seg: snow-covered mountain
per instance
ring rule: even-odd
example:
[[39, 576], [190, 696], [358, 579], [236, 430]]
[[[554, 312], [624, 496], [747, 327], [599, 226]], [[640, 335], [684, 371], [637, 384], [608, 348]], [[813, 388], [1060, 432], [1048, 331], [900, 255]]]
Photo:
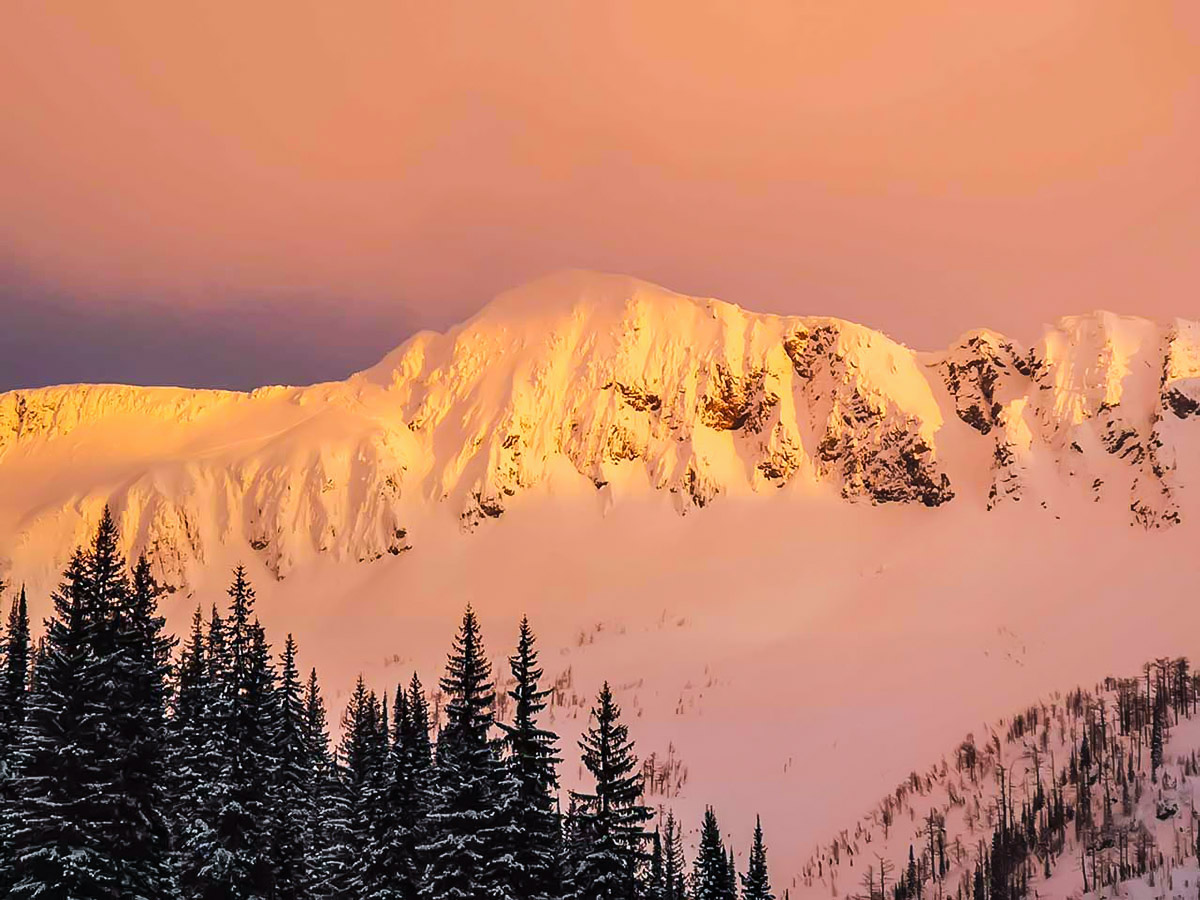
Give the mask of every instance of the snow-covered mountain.
[[800, 879], [814, 847], [967, 732], [1049, 692], [1135, 668], [1145, 659], [1192, 653], [1200, 624], [1195, 524], [1200, 520], [1200, 328], [1191, 322], [1160, 324], [1102, 313], [1060, 320], [1031, 348], [988, 331], [970, 333], [945, 352], [915, 352], [872, 330], [838, 320], [764, 316], [620, 277], [566, 272], [504, 295], [446, 334], [418, 334], [373, 367], [339, 383], [239, 392], [77, 385], [0, 394], [0, 577], [28, 584], [36, 622], [73, 546], [87, 538], [106, 502], [115, 508], [129, 551], [147, 550], [175, 591], [163, 604], [174, 631], [183, 633], [196, 604], [222, 603], [230, 565], [246, 562], [259, 594], [258, 611], [274, 640], [294, 632], [304, 665], [319, 667], [335, 717], [358, 672], [382, 692], [417, 670], [433, 686], [465, 601], [475, 603], [499, 674], [523, 612], [533, 621], [556, 696], [550, 723], [563, 737], [566, 786], [576, 784], [574, 742], [601, 681], [610, 680], [643, 756], [681, 776], [650, 799], [673, 806], [691, 828], [710, 802], [740, 849], [761, 811], [780, 888]]
[[473, 318], [443, 334], [419, 333], [371, 368], [342, 381], [299, 388], [267, 387], [248, 393], [100, 385], [74, 385], [0, 394], [0, 523], [5, 569], [36, 559], [57, 565], [92, 526], [104, 502], [115, 506], [132, 549], [147, 549], [167, 581], [178, 584], [219, 545], [249, 547], [280, 578], [314, 555], [363, 562], [421, 547], [418, 509], [449, 509], [466, 533], [506, 513], [520, 495], [541, 484], [559, 493], [591, 494], [602, 511], [632, 494], [665, 491], [681, 515], [736, 496], [788, 492], [799, 503], [814, 493], [834, 492], [852, 503], [991, 506], [1019, 502], [1061, 514], [1082, 496], [1128, 508], [1128, 521], [1149, 529], [1177, 524], [1189, 508], [1187, 483], [1200, 441], [1200, 324], [1180, 320], [1166, 325], [1102, 312], [1061, 319], [1031, 348], [989, 331], [970, 332], [945, 352], [916, 352], [873, 330], [838, 319], [759, 315], [719, 301], [681, 296], [632, 278], [569, 271], [501, 295]]

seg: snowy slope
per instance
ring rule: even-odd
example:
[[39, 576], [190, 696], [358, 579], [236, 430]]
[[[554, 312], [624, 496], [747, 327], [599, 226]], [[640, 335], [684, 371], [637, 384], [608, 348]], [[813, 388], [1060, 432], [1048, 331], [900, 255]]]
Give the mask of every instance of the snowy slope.
[[597, 499], [602, 509], [631, 494], [666, 490], [681, 514], [721, 498], [790, 489], [797, 495], [830, 490], [855, 501], [988, 505], [1019, 500], [1057, 510], [1069, 495], [1087, 495], [1128, 507], [1130, 519], [1148, 528], [1175, 524], [1187, 502], [1184, 474], [1200, 436], [1200, 331], [1194, 322], [1165, 325], [1104, 313], [1062, 319], [1031, 349], [989, 332], [971, 333], [943, 354], [919, 354], [871, 330], [839, 320], [761, 316], [722, 302], [684, 297], [633, 279], [569, 271], [502, 295], [469, 321], [443, 334], [420, 333], [373, 367], [340, 383], [242, 393], [80, 385], [0, 394], [0, 519], [12, 564], [61, 559], [109, 501], [119, 510], [132, 546], [149, 549], [166, 579], [179, 584], [213, 545], [248, 544], [280, 578], [314, 554], [358, 562], [405, 550], [415, 508], [444, 503], [467, 530], [504, 513], [515, 496], [538, 484]]
[[1156, 323], [1099, 313], [1059, 321], [1031, 348], [989, 331], [971, 332], [944, 352], [915, 352], [870, 329], [833, 319], [764, 316], [620, 277], [568, 272], [508, 293], [447, 334], [421, 334], [346, 382], [243, 393], [80, 385], [0, 394], [0, 574], [29, 582], [38, 616], [69, 552], [111, 502], [131, 551], [146, 549], [175, 591], [165, 606], [180, 631], [197, 603], [220, 602], [230, 565], [247, 562], [260, 594], [260, 611], [275, 641], [294, 631], [306, 665], [319, 666], [335, 706], [360, 670], [381, 691], [418, 669], [432, 685], [464, 602], [476, 603], [498, 671], [526, 611], [541, 638], [547, 673], [562, 685], [554, 716], [573, 764], [573, 741], [602, 678], [613, 681], [643, 756], [672, 757], [683, 786], [666, 798], [693, 827], [710, 801], [742, 850], [760, 810], [781, 886], [800, 872], [814, 845], [980, 721], [991, 721], [1044, 692], [1133, 667], [1148, 657], [1195, 652], [1190, 636], [1200, 632], [1195, 524], [1200, 482], [1200, 326]]
[[[1196, 807], [1200, 721], [1196, 717], [1196, 679], [1188, 672], [1182, 684], [1188, 702], [1165, 708], [1162, 767], [1152, 767], [1150, 703], [1145, 699], [1148, 680], [1158, 679], [1158, 663], [1174, 669], [1176, 661], [1160, 660], [1125, 678], [1107, 678], [1097, 686], [1052, 693], [1010, 716], [974, 730], [932, 764], [913, 771], [866, 814], [819, 845], [786, 887], [794, 898], [838, 897], [862, 891], [869, 871], [876, 888], [881, 869], [888, 874], [888, 885], [905, 876], [911, 854], [924, 895], [970, 897], [972, 877], [999, 826], [1001, 809], [1007, 807], [1016, 830], [1024, 830], [1024, 811], [1031, 811], [1036, 824], [1026, 863], [1031, 896], [1076, 897], [1087, 896], [1191, 897], [1200, 886], [1197, 842], [1200, 820]], [[1057, 833], [1050, 821], [1058, 798], [1068, 820]]]

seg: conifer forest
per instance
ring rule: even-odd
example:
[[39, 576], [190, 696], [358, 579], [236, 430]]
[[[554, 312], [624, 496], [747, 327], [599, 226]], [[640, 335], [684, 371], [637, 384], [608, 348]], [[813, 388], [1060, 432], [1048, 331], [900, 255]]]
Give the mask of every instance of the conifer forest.
[[576, 749], [592, 783], [581, 791], [560, 792], [557, 772], [567, 748], [541, 723], [547, 697], [533, 627], [523, 620], [511, 665], [510, 721], [497, 721], [495, 682], [475, 613], [466, 608], [439, 683], [442, 708], [434, 712], [419, 674], [380, 697], [359, 679], [334, 729], [316, 670], [301, 671], [297, 644], [289, 634], [275, 647], [254, 615], [255, 594], [243, 568], [235, 570], [225, 603], [196, 611], [190, 632], [181, 641], [167, 633], [156, 606], [162, 593], [144, 556], [128, 566], [118, 549], [118, 530], [106, 510], [89, 547], [77, 550], [63, 575], [43, 637], [33, 641], [24, 590], [15, 590], [4, 632], [0, 702], [0, 789], [3, 803], [0, 894], [13, 898], [275, 900], [310, 898], [580, 900], [772, 899], [761, 825], [749, 836], [748, 865], [738, 872], [711, 808], [704, 819], [699, 850], [688, 866], [680, 824], [646, 805], [636, 744], [608, 685], [598, 686], [588, 728]]

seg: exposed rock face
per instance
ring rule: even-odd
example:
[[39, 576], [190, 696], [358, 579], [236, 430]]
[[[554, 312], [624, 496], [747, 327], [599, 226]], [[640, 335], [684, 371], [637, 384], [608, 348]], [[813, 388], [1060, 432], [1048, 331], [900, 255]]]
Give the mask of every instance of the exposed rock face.
[[[941, 505], [951, 501], [993, 504], [1026, 499], [1050, 508], [1060, 487], [1128, 504], [1130, 521], [1153, 528], [1180, 522], [1181, 465], [1194, 455], [1200, 411], [1200, 328], [1186, 321], [1166, 327], [1104, 313], [1064, 319], [1028, 350], [993, 332], [972, 332], [941, 355], [918, 354], [872, 330], [839, 320], [756, 315], [722, 302], [684, 297], [632, 279], [567, 272], [505, 295], [447, 334], [418, 334], [374, 367], [343, 382], [300, 388], [264, 388], [250, 393], [79, 385], [0, 394], [0, 523], [12, 543], [69, 545], [82, 537], [104, 501], [119, 509], [131, 545], [149, 550], [169, 579], [176, 579], [215, 542], [243, 542], [283, 578], [300, 560], [318, 553], [362, 562], [409, 550], [409, 520], [418, 508], [448, 504], [468, 531], [505, 514], [516, 497], [547, 481], [577, 491], [655, 489], [671, 494], [680, 513], [705, 506], [726, 494], [750, 494], [797, 485], [830, 490], [853, 502]], [[968, 483], [989, 485], [985, 495], [953, 483], [965, 474]]]
[[967, 336], [946, 355], [940, 366], [947, 387], [955, 402], [955, 411], [961, 420], [985, 436], [1000, 424], [1003, 410], [1002, 396], [1012, 387], [1013, 383], [1032, 374], [1032, 362], [1027, 352], [1020, 355], [1011, 342], [991, 332], [977, 332]]

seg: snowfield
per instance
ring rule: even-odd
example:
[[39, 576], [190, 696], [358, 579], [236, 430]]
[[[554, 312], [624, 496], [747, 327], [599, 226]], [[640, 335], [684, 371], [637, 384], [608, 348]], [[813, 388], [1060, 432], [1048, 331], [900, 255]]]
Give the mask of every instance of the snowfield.
[[1032, 348], [983, 330], [938, 353], [916, 352], [866, 328], [838, 320], [757, 315], [718, 301], [688, 298], [627, 278], [571, 271], [504, 295], [449, 333], [416, 335], [375, 366], [342, 382], [240, 393], [82, 384], [0, 395], [0, 576], [29, 585], [34, 618], [45, 614], [58, 570], [111, 502], [131, 553], [146, 549], [163, 579], [176, 587], [165, 608], [178, 634], [198, 604], [220, 603], [233, 564], [248, 564], [272, 640], [295, 633], [303, 666], [319, 667], [335, 715], [358, 673], [389, 692], [415, 669], [432, 685], [465, 602], [475, 604], [496, 661], [510, 652], [523, 611], [537, 630], [547, 674], [558, 682], [553, 725], [565, 738], [568, 777], [576, 774], [574, 742], [602, 679], [612, 681], [643, 759], [672, 760], [650, 800], [671, 805], [692, 829], [709, 802], [744, 855], [756, 812], [762, 813], [777, 894], [790, 885], [819, 844], [854, 822], [903, 778], [949, 753], [966, 733], [1050, 694], [1169, 655], [1197, 655], [1200, 477], [1200, 327], [1098, 313], [1059, 320]]

